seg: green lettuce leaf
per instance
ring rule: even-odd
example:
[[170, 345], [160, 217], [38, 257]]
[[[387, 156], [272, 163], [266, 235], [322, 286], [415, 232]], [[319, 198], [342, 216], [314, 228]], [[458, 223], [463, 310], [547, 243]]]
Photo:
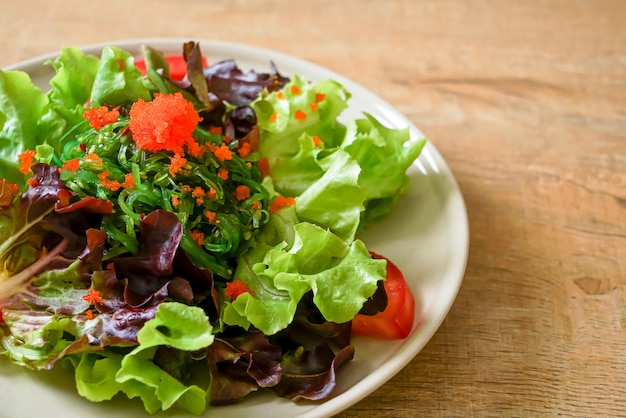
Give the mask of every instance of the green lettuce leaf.
[[68, 109], [74, 109], [78, 106], [81, 108], [89, 101], [92, 89], [100, 63], [100, 59], [95, 56], [85, 54], [79, 47], [68, 47], [61, 49], [60, 55], [55, 59], [47, 62], [55, 69], [55, 76], [51, 79], [50, 84], [52, 88], [49, 94], [50, 101]]
[[65, 269], [56, 269], [45, 272], [32, 282], [30, 289], [24, 287], [22, 294], [15, 295], [24, 302], [15, 302], [10, 299], [3, 301], [3, 317], [11, 337], [0, 338], [0, 342], [14, 363], [34, 369], [46, 369], [51, 367], [55, 360], [78, 338], [84, 333], [85, 321], [75, 317], [90, 306], [82, 297], [88, 294], [89, 286], [83, 278], [87, 266], [81, 260], [77, 260]]
[[96, 74], [91, 93], [91, 105], [98, 106], [105, 104], [125, 104], [134, 102], [140, 99], [147, 101], [151, 99], [150, 90], [144, 85], [142, 73], [134, 66], [134, 57], [128, 52], [116, 47], [105, 47], [102, 51], [98, 70]]
[[0, 128], [0, 177], [21, 185], [24, 181], [24, 176], [19, 171], [18, 155], [27, 150], [34, 150], [39, 145], [46, 143], [53, 147], [57, 155], [61, 153], [64, 139], [68, 131], [73, 130], [77, 132], [75, 127], [83, 125], [83, 130], [88, 126], [82, 119], [83, 105], [89, 100], [99, 61], [97, 57], [85, 55], [79, 48], [63, 48], [58, 58], [47, 63], [54, 67], [56, 74], [50, 81], [51, 89], [47, 94], [34, 85], [27, 73], [18, 71], [0, 72], [0, 117], [4, 122]]
[[170, 78], [170, 71], [169, 64], [163, 52], [155, 49], [147, 45], [142, 45], [141, 48], [143, 58], [146, 65], [147, 72], [154, 71], [161, 71], [162, 77], [166, 78]]
[[281, 194], [288, 196], [298, 196], [307, 190], [310, 186], [324, 175], [324, 170], [319, 166], [318, 157], [323, 150], [323, 144], [316, 146], [311, 136], [304, 132], [298, 139], [298, 143], [299, 147], [297, 152], [288, 158], [283, 158], [276, 162], [272, 167], [272, 178], [275, 189], [280, 190]]
[[351, 155], [361, 168], [358, 182], [360, 187], [365, 193], [365, 209], [359, 226], [359, 230], [363, 229], [371, 222], [387, 216], [408, 188], [410, 179], [406, 172], [420, 154], [427, 141], [423, 138], [412, 142], [408, 128], [401, 130], [387, 128], [370, 115], [366, 114], [366, 118], [353, 120], [348, 123], [346, 135], [341, 146]]
[[366, 191], [368, 200], [382, 198], [405, 192], [408, 181], [408, 176], [405, 172], [420, 154], [426, 139], [410, 142], [410, 134], [408, 129], [400, 130], [387, 128], [372, 116], [368, 114], [366, 119], [354, 119], [348, 125], [346, 134], [342, 146], [358, 163], [362, 170], [359, 180], [361, 187]]
[[75, 369], [75, 380], [78, 394], [93, 402], [98, 402], [109, 400], [114, 396], [120, 392], [134, 391], [131, 384], [126, 385], [116, 381], [116, 375], [121, 367], [121, 363], [124, 355], [110, 350], [105, 350], [95, 353], [86, 353], [68, 358]]
[[36, 145], [41, 144], [39, 127], [40, 121], [47, 110], [48, 99], [43, 91], [34, 85], [27, 73], [19, 71], [12, 71], [4, 72], [0, 70], [0, 111], [3, 115], [4, 122], [0, 134], [0, 177], [17, 184], [24, 184], [24, 176], [19, 171], [19, 163], [17, 155], [29, 149], [35, 149]]
[[99, 66], [100, 61], [98, 57], [86, 54], [77, 47], [62, 48], [59, 56], [55, 59], [47, 62], [55, 68], [55, 76], [50, 80], [51, 89], [48, 93], [49, 106], [42, 119], [42, 128], [47, 133], [43, 137], [45, 141], [53, 147], [57, 156], [61, 156], [65, 144], [73, 139], [69, 137], [68, 133], [78, 134], [88, 129], [89, 125], [83, 118], [84, 105], [89, 102], [93, 85]]
[[[223, 319], [226, 324], [247, 327], [251, 324], [269, 336], [289, 326], [294, 316], [298, 304], [306, 292], [313, 291], [314, 302], [326, 320], [338, 323], [348, 322], [358, 313], [366, 299], [374, 293], [378, 281], [384, 279], [386, 270], [385, 262], [373, 259], [364, 244], [359, 239], [349, 244], [328, 230], [307, 222], [298, 222], [293, 208], [285, 208], [279, 212], [283, 217], [274, 217], [262, 232], [261, 246], [239, 260], [235, 278], [244, 281], [254, 293], [244, 293], [231, 302], [224, 305]], [[291, 235], [290, 229], [294, 230], [292, 246], [283, 240], [269, 250], [265, 250], [272, 238], [277, 239]], [[269, 234], [270, 240], [263, 242], [264, 234]], [[253, 260], [262, 254], [262, 260]]]
[[248, 285], [252, 292], [240, 295], [233, 302], [226, 302], [222, 317], [226, 324], [248, 327], [252, 325], [271, 335], [286, 327], [292, 320], [299, 302], [307, 292], [313, 292], [314, 303], [326, 320], [339, 323], [351, 320], [375, 289], [377, 282], [385, 278], [385, 263], [372, 259], [364, 244], [355, 238], [357, 232], [371, 221], [386, 216], [407, 188], [409, 180], [406, 171], [418, 156], [426, 140], [411, 141], [408, 130], [389, 129], [369, 115], [349, 122], [346, 127], [338, 119], [350, 95], [338, 82], [327, 81], [311, 84], [304, 78], [297, 76], [279, 92], [262, 94], [252, 105], [257, 112], [261, 134], [260, 154], [269, 161], [272, 184], [264, 183], [272, 193], [295, 197], [295, 207], [283, 209], [273, 215], [256, 242], [256, 246], [239, 259], [235, 277]]
[[[251, 104], [257, 113], [261, 137], [260, 152], [268, 160], [271, 170], [282, 161], [297, 154], [299, 150], [299, 144], [298, 140], [303, 133], [313, 136], [317, 136], [329, 148], [336, 146], [343, 136], [345, 128], [336, 120], [340, 113], [347, 108], [347, 101], [350, 95], [341, 84], [332, 80], [324, 80], [312, 85], [306, 78], [295, 75], [283, 89], [280, 95], [276, 92], [270, 94], [266, 92], [262, 93], [256, 101]], [[296, 118], [296, 112], [304, 114], [304, 118]]]
[[[138, 334], [139, 345], [123, 358], [115, 377], [115, 382], [110, 382], [111, 386], [116, 386], [127, 394], [129, 398], [140, 397], [148, 413], [153, 413], [160, 409], [166, 410], [176, 404], [197, 415], [203, 412], [206, 407], [207, 390], [193, 384], [186, 385], [156, 364], [155, 357], [160, 346], [165, 346], [187, 352], [200, 350], [212, 344], [214, 337], [208, 318], [202, 309], [175, 302], [167, 302], [160, 305], [153, 320], [147, 321]], [[112, 388], [107, 390], [107, 394], [113, 392]]]
[[202, 309], [175, 302], [166, 302], [159, 305], [154, 319], [147, 321], [137, 336], [139, 343], [131, 352], [126, 354], [108, 349], [91, 353], [83, 353], [70, 359], [75, 369], [75, 377], [78, 393], [94, 403], [112, 399], [117, 394], [122, 392], [129, 398], [140, 398], [147, 412], [154, 413], [161, 409], [165, 410], [177, 405], [196, 415], [201, 414], [207, 407], [207, 390], [193, 384], [187, 385], [158, 365], [164, 361], [156, 358], [162, 348], [178, 350], [188, 356], [190, 352], [204, 349], [213, 343], [213, 331], [208, 319]]
[[299, 218], [330, 229], [342, 239], [348, 243], [353, 240], [358, 227], [366, 193], [360, 186], [359, 179], [361, 168], [355, 160], [346, 152], [340, 149], [318, 162], [325, 168], [324, 175], [304, 191], [296, 200], [296, 209]]
[[[326, 80], [312, 85], [304, 78], [296, 76], [279, 92], [262, 94], [252, 105], [257, 112], [261, 134], [261, 153], [268, 161], [274, 186], [278, 193], [288, 196], [296, 197], [298, 217], [330, 229], [349, 243], [357, 232], [373, 221], [387, 216], [399, 198], [408, 189], [409, 179], [406, 171], [420, 154], [426, 139], [411, 140], [409, 129], [389, 129], [367, 113], [364, 118], [352, 119], [345, 126], [336, 119], [345, 108], [350, 95], [338, 82]], [[298, 111], [302, 112], [299, 117], [295, 117]]]
[[[154, 356], [155, 348], [144, 351], [143, 355], [127, 359], [128, 355], [120, 354], [108, 349], [95, 353], [85, 353], [73, 359], [77, 391], [80, 395], [93, 402], [100, 402], [110, 400], [116, 395], [121, 392], [131, 399], [137, 397], [141, 399], [147, 412], [154, 413], [161, 409], [167, 409], [176, 403], [196, 415], [201, 414], [206, 408], [206, 391], [196, 386], [187, 387], [155, 365], [150, 356]], [[142, 380], [133, 379], [121, 380], [118, 376], [122, 373], [128, 373], [129, 369], [134, 374], [141, 372]]]

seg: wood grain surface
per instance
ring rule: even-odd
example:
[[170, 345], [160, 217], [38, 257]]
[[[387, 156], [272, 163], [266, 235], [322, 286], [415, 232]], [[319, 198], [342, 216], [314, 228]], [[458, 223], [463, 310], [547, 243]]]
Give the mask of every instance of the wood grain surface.
[[589, 416], [626, 416], [626, 34], [626, 2], [620, 0], [489, 1], [485, 0], [343, 0], [303, 1], [113, 0], [94, 2], [66, 0], [2, 0], [0, 19], [0, 67], [68, 45], [82, 45], [129, 38], [178, 37], [232, 41], [274, 49], [312, 61], [345, 75], [385, 98], [420, 127], [446, 159], [459, 182], [467, 204], [471, 233], [469, 261], [463, 285], [449, 316], [423, 351], [402, 371], [375, 393], [338, 416], [342, 417]]

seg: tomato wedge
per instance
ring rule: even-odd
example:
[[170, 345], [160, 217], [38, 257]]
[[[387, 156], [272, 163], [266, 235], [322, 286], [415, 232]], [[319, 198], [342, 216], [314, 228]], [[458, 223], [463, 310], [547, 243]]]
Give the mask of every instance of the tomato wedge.
[[370, 336], [382, 339], [401, 339], [405, 338], [410, 334], [414, 321], [414, 315], [415, 301], [410, 289], [402, 273], [397, 266], [385, 257], [372, 252], [373, 257], [379, 259], [385, 259], [387, 262], [387, 274], [384, 286], [388, 299], [388, 303], [385, 310], [375, 315], [367, 315], [359, 314], [352, 320], [352, 333], [356, 335], [363, 335]]
[[[186, 75], [187, 71], [187, 65], [185, 60], [183, 56], [175, 55], [170, 55], [165, 57], [169, 65], [170, 73], [170, 79], [178, 81], [183, 80]], [[146, 62], [142, 59], [137, 59], [135, 61], [135, 65], [145, 76], [146, 70]], [[203, 67], [207, 67], [207, 61], [205, 57], [202, 58]]]

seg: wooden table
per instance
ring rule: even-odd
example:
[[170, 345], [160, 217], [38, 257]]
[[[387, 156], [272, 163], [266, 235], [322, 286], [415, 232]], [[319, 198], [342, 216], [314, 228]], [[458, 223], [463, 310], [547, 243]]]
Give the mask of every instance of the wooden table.
[[323, 65], [358, 82], [387, 99], [419, 126], [443, 155], [458, 180], [467, 203], [471, 232], [469, 261], [461, 292], [444, 324], [421, 353], [384, 387], [339, 416], [343, 417], [484, 416], [594, 416], [626, 414], [626, 147], [626, 4], [623, 0], [487, 1], [352, 0], [290, 1], [111, 0], [98, 2], [23, 0], [5, 1], [0, 14], [0, 66], [59, 49], [63, 45], [81, 45], [128, 38], [171, 37], [233, 41], [274, 49]]

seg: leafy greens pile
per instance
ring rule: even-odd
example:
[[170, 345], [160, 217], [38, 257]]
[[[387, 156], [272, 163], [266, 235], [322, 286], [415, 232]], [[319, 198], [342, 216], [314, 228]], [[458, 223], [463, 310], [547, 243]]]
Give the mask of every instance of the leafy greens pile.
[[173, 78], [163, 53], [144, 46], [145, 74], [139, 71], [130, 52], [106, 46], [99, 57], [87, 55], [77, 48], [65, 48], [51, 64], [56, 72], [46, 93], [35, 86], [25, 72], [0, 72], [0, 352], [19, 365], [38, 370], [52, 368], [57, 362], [74, 369], [78, 393], [92, 401], [108, 400], [120, 392], [131, 398], [139, 397], [148, 413], [176, 405], [198, 415], [210, 404], [230, 404], [263, 387], [291, 399], [324, 399], [335, 386], [335, 370], [355, 354], [350, 342], [350, 322], [379, 291], [385, 276], [385, 261], [374, 259], [355, 234], [370, 223], [388, 214], [408, 185], [407, 169], [418, 156], [425, 141], [409, 141], [409, 131], [388, 129], [368, 115], [342, 124], [338, 119], [351, 94], [332, 79], [313, 83], [300, 76], [284, 77], [274, 69], [270, 73], [242, 72], [231, 59], [205, 67], [198, 43], [183, 44], [187, 75], [181, 81]]

